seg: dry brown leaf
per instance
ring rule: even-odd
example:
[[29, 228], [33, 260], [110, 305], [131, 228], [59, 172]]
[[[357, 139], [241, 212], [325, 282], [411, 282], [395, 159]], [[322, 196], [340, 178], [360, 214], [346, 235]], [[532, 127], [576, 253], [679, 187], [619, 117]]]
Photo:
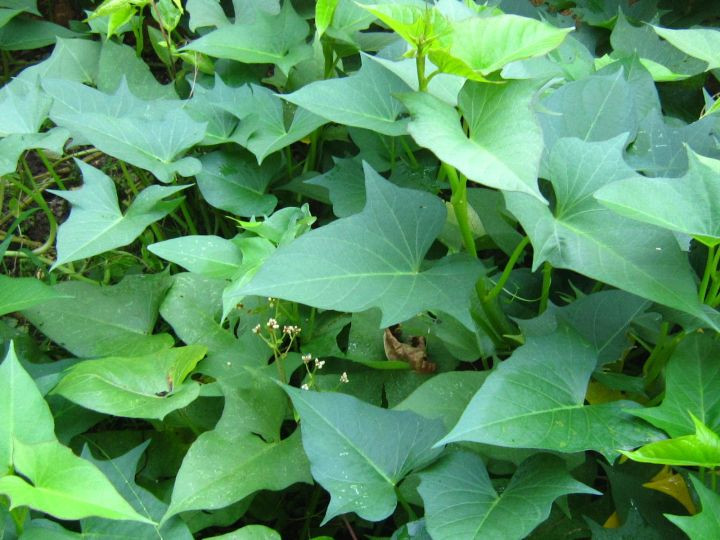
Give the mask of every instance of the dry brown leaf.
[[413, 370], [419, 373], [433, 373], [436, 369], [436, 364], [427, 360], [426, 342], [424, 337], [420, 336], [415, 336], [411, 338], [410, 343], [405, 343], [399, 340], [400, 333], [398, 325], [393, 329], [389, 328], [385, 329], [383, 342], [386, 356], [388, 360], [396, 360], [408, 362]]

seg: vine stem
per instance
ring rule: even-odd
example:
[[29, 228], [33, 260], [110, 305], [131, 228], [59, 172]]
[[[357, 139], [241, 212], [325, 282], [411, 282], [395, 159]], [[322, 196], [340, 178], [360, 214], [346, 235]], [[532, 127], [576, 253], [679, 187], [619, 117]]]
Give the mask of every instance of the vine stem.
[[539, 307], [539, 314], [542, 314], [547, 308], [552, 280], [552, 273], [553, 267], [549, 262], [545, 262], [543, 266], [543, 278], [542, 285], [540, 302]]
[[711, 276], [715, 274], [717, 261], [715, 260], [716, 254], [716, 245], [708, 246], [708, 250], [706, 262], [699, 290], [699, 298], [701, 302], [707, 302], [708, 298], [708, 288]]
[[487, 299], [491, 300], [497, 297], [503, 289], [510, 276], [513, 269], [518, 260], [523, 253], [526, 246], [529, 244], [530, 240], [528, 236], [525, 236], [522, 240], [516, 247], [512, 253], [508, 261], [500, 278], [492, 290], [487, 295]]
[[445, 171], [451, 186], [452, 193], [450, 201], [454, 211], [458, 224], [465, 249], [469, 253], [475, 258], [477, 258], [477, 252], [473, 235], [468, 216], [467, 183], [467, 178], [462, 174], [458, 175], [456, 169], [444, 162], [442, 166]]

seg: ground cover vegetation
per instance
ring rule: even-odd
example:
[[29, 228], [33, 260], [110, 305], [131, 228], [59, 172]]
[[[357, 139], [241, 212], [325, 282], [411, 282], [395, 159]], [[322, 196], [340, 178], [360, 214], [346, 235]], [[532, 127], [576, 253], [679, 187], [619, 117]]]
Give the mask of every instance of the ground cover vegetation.
[[719, 141], [720, 6], [715, 2], [551, 0], [545, 2], [421, 0], [104, 0], [0, 0], [0, 47], [3, 83], [0, 89], [0, 254], [0, 539], [378, 538], [411, 539], [720, 538], [720, 342], [720, 152]]

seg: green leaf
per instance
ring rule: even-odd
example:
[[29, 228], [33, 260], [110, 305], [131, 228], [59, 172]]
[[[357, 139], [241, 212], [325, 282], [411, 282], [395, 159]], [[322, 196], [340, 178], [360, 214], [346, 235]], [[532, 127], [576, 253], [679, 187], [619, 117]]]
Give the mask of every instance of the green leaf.
[[501, 85], [486, 83], [467, 82], [461, 91], [458, 99], [460, 110], [469, 130], [469, 138], [465, 135], [457, 111], [451, 106], [425, 93], [406, 94], [400, 97], [412, 114], [413, 119], [407, 129], [418, 144], [433, 151], [439, 159], [457, 169], [471, 180], [498, 189], [528, 193], [540, 200], [545, 201], [537, 187], [538, 168], [543, 147], [541, 132], [530, 106], [537, 90], [536, 81], [512, 81]]
[[4, 26], [0, 30], [0, 49], [8, 51], [20, 51], [45, 47], [54, 44], [57, 38], [71, 38], [82, 37], [82, 34], [46, 20], [41, 20], [21, 16], [13, 18]]
[[284, 418], [287, 402], [281, 390], [270, 378], [255, 371], [243, 370], [239, 376], [225, 379], [221, 384], [226, 400], [222, 418], [214, 430], [202, 434], [193, 444], [184, 459], [176, 479], [169, 508], [163, 520], [177, 513], [194, 509], [214, 509], [226, 506], [262, 489], [281, 490], [296, 482], [310, 482], [307, 460], [303, 452], [298, 431], [283, 441], [280, 436], [280, 428]]
[[135, 418], [151, 418], [162, 419], [172, 411], [185, 407], [199, 396], [200, 388], [197, 382], [184, 380], [204, 356], [207, 348], [197, 345], [191, 345], [186, 347], [161, 350], [148, 355], [131, 357], [112, 356], [96, 360], [87, 360], [76, 364], [68, 370], [52, 392], [86, 408], [111, 415]]
[[74, 39], [58, 38], [51, 54], [47, 59], [26, 69], [21, 73], [20, 78], [37, 73], [41, 80], [52, 79], [64, 79], [87, 83], [93, 83], [97, 81], [100, 52], [102, 46], [100, 42], [83, 39]]
[[38, 279], [29, 277], [25, 278], [15, 278], [3, 275], [0, 275], [0, 289], [3, 293], [0, 299], [0, 315], [3, 315], [32, 307], [38, 304], [42, 304], [50, 300], [67, 297]]
[[634, 138], [637, 128], [636, 107], [632, 88], [624, 76], [624, 70], [620, 69], [613, 73], [597, 73], [578, 81], [571, 82], [562, 86], [541, 102], [543, 110], [537, 115], [543, 130], [546, 147], [551, 150], [557, 140], [563, 137], [576, 137], [585, 141], [605, 141], [624, 133], [629, 134], [630, 139]]
[[[136, 484], [135, 478], [140, 460], [148, 445], [148, 441], [115, 458], [102, 460], [95, 459], [85, 446], [82, 457], [96, 466], [108, 479], [123, 498], [129, 502], [138, 513], [156, 522], [160, 520], [168, 506], [146, 489]], [[154, 524], [125, 521], [120, 523], [100, 518], [87, 518], [81, 521], [82, 533], [85, 537], [92, 537], [101, 539], [121, 536], [127, 538], [169, 538], [183, 540], [192, 540], [192, 535], [186, 524], [179, 519], [173, 519], [166, 522], [160, 527]]]
[[720, 436], [711, 430], [694, 416], [690, 414], [695, 426], [695, 434], [683, 436], [651, 443], [631, 452], [623, 451], [623, 455], [637, 462], [663, 464], [674, 466], [702, 467], [712, 469], [720, 465]]
[[432, 46], [435, 41], [450, 30], [450, 24], [446, 17], [437, 9], [429, 6], [422, 2], [407, 1], [409, 2], [385, 3], [374, 3], [370, 5], [358, 4], [363, 8], [371, 13], [397, 33], [415, 49], [422, 45], [426, 52], [428, 45]]
[[19, 440], [29, 444], [42, 442], [55, 439], [53, 418], [49, 408], [33, 380], [23, 368], [17, 358], [12, 341], [0, 369], [0, 416], [3, 420], [0, 424], [0, 478], [13, 466], [13, 440]]
[[175, 275], [173, 284], [160, 309], [163, 319], [169, 323], [178, 337], [188, 344], [197, 344], [207, 347], [208, 355], [202, 366], [204, 373], [216, 378], [220, 378], [236, 372], [242, 365], [259, 367], [266, 364], [269, 351], [265, 343], [249, 331], [264, 315], [264, 324], [269, 315], [262, 313], [255, 316], [247, 312], [243, 313], [244, 326], [237, 331], [239, 338], [231, 331], [223, 327], [219, 322], [222, 314], [222, 294], [227, 281], [203, 277], [196, 274], [182, 273]]
[[537, 268], [543, 261], [549, 261], [554, 267], [570, 269], [642, 297], [690, 313], [714, 326], [705, 313], [698, 299], [693, 273], [674, 236], [669, 232], [622, 217], [603, 207], [592, 197], [593, 193], [605, 185], [617, 180], [641, 177], [622, 160], [625, 135], [603, 142], [587, 142], [577, 139], [560, 139], [551, 150], [548, 160], [548, 176], [553, 186], [557, 200], [553, 211], [533, 198], [517, 193], [505, 193], [507, 207], [519, 220], [530, 237], [535, 250], [533, 268]]
[[259, 166], [242, 153], [221, 151], [203, 155], [200, 159], [204, 168], [197, 176], [198, 186], [204, 198], [209, 204], [238, 216], [266, 215], [271, 213], [277, 204], [277, 198], [273, 195], [267, 193], [268, 187], [278, 169], [277, 164], [268, 160]]
[[69, 136], [68, 131], [62, 128], [54, 128], [47, 132], [35, 134], [12, 134], [0, 140], [0, 175], [10, 174], [16, 171], [17, 162], [23, 152], [30, 149], [39, 148], [47, 149], [53, 153], [59, 155], [63, 154], [63, 147]]
[[332, 495], [323, 523], [338, 515], [352, 511], [362, 518], [371, 521], [381, 521], [392, 514], [397, 504], [395, 488], [408, 473], [432, 461], [439, 453], [430, 448], [444, 433], [442, 422], [429, 420], [408, 411], [393, 411], [372, 406], [351, 396], [337, 393], [308, 391], [285, 387], [301, 419], [302, 439], [305, 451], [310, 461], [313, 477]]
[[[239, 126], [233, 134], [232, 140], [245, 147], [252, 152], [260, 163], [269, 155], [303, 138], [327, 121], [303, 108], [296, 109], [291, 122], [286, 122], [286, 118], [289, 114], [286, 103], [277, 95], [267, 88], [250, 84], [251, 95], [240, 110], [235, 112], [242, 120]], [[223, 105], [225, 109], [229, 110], [228, 105]]]
[[90, 257], [131, 243], [152, 223], [161, 219], [178, 207], [184, 198], [178, 198], [168, 201], [164, 200], [189, 186], [149, 186], [139, 193], [124, 215], [120, 210], [114, 182], [101, 171], [82, 161], [75, 160], [83, 175], [84, 182], [81, 189], [68, 191], [50, 190], [50, 192], [67, 200], [73, 205], [70, 216], [59, 228], [57, 242], [57, 259], [51, 269], [66, 263]]
[[280, 534], [271, 528], [261, 525], [248, 525], [231, 532], [218, 536], [208, 537], [207, 540], [281, 540]]
[[189, 15], [189, 29], [194, 33], [197, 28], [206, 27], [221, 27], [231, 24], [224, 12], [219, 0], [187, 0], [185, 8]]
[[694, 333], [680, 342], [670, 358], [666, 368], [665, 381], [665, 396], [661, 406], [635, 410], [631, 412], [667, 432], [672, 438], [692, 434], [696, 430], [691, 415], [696, 417], [713, 431], [720, 431], [720, 367], [716, 360], [720, 355], [720, 344], [711, 335]]
[[308, 23], [294, 11], [291, 2], [284, 2], [280, 13], [272, 14], [262, 10], [257, 10], [254, 20], [247, 23], [239, 23], [245, 19], [238, 17], [235, 24], [219, 28], [191, 42], [181, 50], [197, 51], [214, 57], [233, 60], [244, 63], [274, 63], [286, 76], [292, 67], [311, 56], [312, 52], [311, 47], [304, 42], [309, 30]]
[[52, 101], [41, 89], [37, 78], [26, 77], [13, 79], [0, 89], [0, 137], [5, 137], [12, 134], [23, 134], [38, 133], [48, 114]]
[[714, 28], [672, 29], [652, 26], [653, 30], [661, 37], [678, 49], [691, 56], [699, 59], [707, 63], [706, 71], [720, 68], [720, 55], [717, 50], [720, 50], [720, 31]]
[[410, 88], [398, 77], [382, 66], [362, 55], [362, 65], [359, 71], [349, 77], [338, 79], [330, 79], [311, 83], [290, 94], [282, 95], [282, 98], [314, 113], [332, 122], [372, 130], [389, 136], [399, 136], [406, 132], [407, 121], [399, 119], [404, 110], [403, 105], [392, 96], [396, 93], [407, 92]]
[[75, 355], [81, 357], [95, 357], [111, 355], [129, 355], [145, 354], [172, 346], [173, 340], [168, 334], [151, 335], [157, 316], [159, 305], [170, 284], [170, 279], [165, 275], [148, 276], [128, 276], [116, 286], [102, 287], [78, 281], [64, 282], [52, 287], [64, 297], [22, 311], [23, 316], [49, 338]]
[[270, 296], [303, 303], [325, 309], [356, 312], [378, 306], [383, 312], [382, 326], [386, 327], [410, 318], [423, 310], [436, 309], [447, 313], [470, 326], [469, 301], [475, 282], [482, 271], [480, 264], [462, 257], [445, 257], [428, 268], [423, 268], [423, 257], [442, 228], [445, 218], [445, 207], [439, 199], [427, 193], [395, 187], [365, 165], [367, 204], [362, 212], [311, 231], [276, 251], [267, 259], [249, 283], [237, 291], [237, 295]]
[[720, 161], [704, 157], [689, 150], [689, 170], [683, 177], [651, 179], [639, 177], [616, 181], [603, 187], [594, 194], [595, 198], [615, 212], [626, 217], [696, 237], [708, 245], [717, 245], [720, 241], [720, 187], [717, 180], [720, 169]]
[[690, 478], [702, 505], [702, 511], [694, 516], [678, 516], [665, 514], [666, 518], [676, 525], [688, 535], [691, 540], [701, 540], [714, 537], [720, 534], [720, 495], [709, 489], [695, 476], [691, 474]]
[[109, 155], [150, 171], [162, 182], [170, 182], [175, 175], [192, 176], [201, 170], [198, 159], [188, 157], [176, 159], [182, 152], [203, 139], [206, 125], [194, 121], [179, 105], [177, 101], [165, 100], [143, 101], [133, 95], [124, 81], [114, 94], [109, 95], [76, 82], [55, 79], [43, 81], [43, 89], [54, 99], [49, 117], [57, 124], [68, 129], [76, 139], [88, 142]]
[[418, 489], [425, 504], [425, 516], [427, 529], [434, 540], [501, 538], [524, 538], [549, 516], [552, 503], [558, 497], [572, 493], [598, 494], [599, 492], [575, 480], [567, 471], [564, 462], [557, 457], [546, 455], [538, 455], [530, 458], [520, 465], [505, 489], [498, 494], [480, 456], [466, 451], [456, 451], [445, 456], [430, 468], [420, 473], [421, 482]]
[[441, 70], [476, 80], [482, 80], [486, 76], [497, 71], [510, 62], [543, 55], [558, 47], [573, 28], [559, 28], [537, 20], [513, 15], [502, 14], [493, 16], [474, 17], [452, 22], [449, 30], [438, 41], [437, 45], [431, 45], [428, 56]]
[[11, 508], [26, 506], [65, 520], [79, 519], [90, 516], [95, 516], [118, 520], [130, 520], [153, 524], [151, 520], [139, 514], [122, 498], [104, 475], [92, 464], [78, 457], [68, 448], [55, 441], [27, 445], [15, 439], [13, 453], [15, 470], [25, 478], [11, 475], [0, 478], [0, 492], [11, 499]]
[[562, 326], [554, 333], [547, 336], [527, 338], [526, 344], [515, 350], [512, 356], [496, 368], [470, 402], [456, 426], [439, 444], [460, 441], [470, 441], [514, 448], [536, 448], [569, 453], [592, 449], [602, 453], [609, 459], [617, 455], [617, 449], [629, 449], [658, 438], [658, 433], [623, 410], [637, 405], [632, 402], [620, 401], [588, 406], [583, 406], [587, 385], [596, 364], [596, 356], [591, 347], [574, 332]]
[[148, 245], [148, 250], [162, 258], [175, 263], [192, 272], [210, 277], [231, 279], [242, 263], [242, 254], [240, 250], [232, 241], [211, 235], [188, 235]]
[[429, 379], [393, 408], [397, 410], [408, 410], [430, 419], [441, 418], [446, 428], [451, 429], [458, 421], [471, 399], [485, 381], [490, 372], [457, 371], [453, 372], [441, 373]]
[[332, 24], [333, 16], [338, 4], [339, 0], [318, 0], [315, 7], [315, 23], [317, 36], [319, 37], [323, 35], [328, 27]]
[[326, 173], [312, 178], [304, 183], [321, 186], [328, 190], [334, 213], [337, 217], [345, 217], [361, 212], [365, 204], [365, 189], [363, 175], [362, 162], [356, 158], [334, 158], [335, 166]]

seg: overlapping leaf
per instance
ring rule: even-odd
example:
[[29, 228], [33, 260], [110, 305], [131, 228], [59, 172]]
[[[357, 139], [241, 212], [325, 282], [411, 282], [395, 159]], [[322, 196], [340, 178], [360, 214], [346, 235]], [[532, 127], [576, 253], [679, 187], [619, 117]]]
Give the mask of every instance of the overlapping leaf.
[[712, 490], [705, 486], [703, 482], [695, 476], [691, 474], [690, 478], [693, 485], [702, 505], [702, 511], [698, 514], [694, 516], [679, 516], [664, 514], [667, 518], [681, 529], [693, 540], [700, 540], [713, 537], [720, 533], [720, 496]]
[[109, 177], [99, 170], [77, 159], [76, 163], [82, 171], [84, 183], [82, 189], [69, 191], [48, 190], [73, 204], [70, 217], [61, 225], [58, 232], [57, 245], [58, 257], [53, 267], [99, 254], [129, 244], [139, 236], [148, 225], [164, 217], [176, 208], [184, 198], [178, 198], [168, 201], [164, 200], [189, 186], [150, 186], [141, 191], [124, 214], [120, 210], [114, 183]]
[[596, 355], [588, 344], [568, 328], [560, 328], [549, 336], [530, 338], [492, 373], [470, 402], [457, 424], [441, 442], [471, 441], [515, 448], [535, 448], [566, 452], [574, 452], [591, 449], [602, 453], [609, 458], [616, 456], [618, 449], [630, 449], [659, 438], [659, 433], [646, 424], [633, 420], [633, 416], [622, 409], [636, 407], [636, 403], [620, 401], [588, 406], [583, 405], [587, 386], [596, 363]]
[[441, 201], [428, 193], [395, 187], [365, 165], [367, 204], [362, 212], [311, 231], [287, 245], [281, 247], [266, 260], [250, 282], [235, 294], [270, 296], [299, 302], [322, 308], [356, 312], [378, 306], [383, 312], [383, 327], [405, 320], [422, 311], [434, 309], [447, 312], [470, 326], [469, 295], [482, 269], [478, 262], [459, 257], [447, 257], [425, 268], [422, 259], [444, 224], [445, 208]]
[[149, 250], [160, 257], [175, 263], [193, 272], [210, 277], [225, 278], [232, 278], [236, 273], [242, 262], [242, 254], [240, 250], [232, 241], [213, 235], [189, 235], [156, 243], [148, 246]]
[[505, 489], [499, 493], [493, 485], [481, 457], [466, 451], [456, 451], [445, 456], [430, 468], [420, 473], [421, 482], [419, 490], [425, 504], [425, 517], [428, 531], [434, 540], [502, 538], [525, 538], [532, 530], [549, 516], [552, 503], [558, 497], [572, 493], [598, 494], [597, 491], [573, 479], [560, 459], [547, 455], [539, 455], [522, 462]]
[[76, 364], [67, 371], [53, 392], [89, 409], [108, 414], [134, 418], [154, 418], [161, 419], [174, 410], [187, 406], [199, 395], [199, 384], [194, 381], [185, 381], [188, 375], [205, 355], [206, 348], [198, 345], [160, 350], [148, 355], [131, 357], [112, 356], [95, 360], [87, 360]]
[[221, 27], [189, 43], [183, 50], [197, 51], [218, 58], [225, 58], [245, 63], [273, 63], [286, 75], [294, 65], [310, 56], [312, 48], [304, 42], [309, 30], [308, 23], [294, 11], [291, 2], [283, 2], [283, 6], [279, 14], [272, 14], [258, 9], [253, 21], [246, 21], [240, 16], [234, 24]]
[[511, 81], [502, 85], [468, 82], [463, 88], [458, 98], [460, 111], [469, 131], [469, 138], [464, 133], [459, 115], [453, 107], [426, 93], [405, 94], [401, 98], [412, 114], [413, 118], [407, 129], [418, 144], [431, 150], [443, 161], [453, 166], [473, 181], [503, 190], [525, 192], [544, 202], [537, 186], [538, 167], [543, 147], [540, 129], [530, 107], [538, 85], [533, 81]]
[[177, 158], [186, 150], [203, 139], [206, 125], [195, 121], [172, 100], [143, 101], [134, 96], [124, 81], [113, 95], [109, 95], [76, 82], [56, 79], [43, 80], [43, 88], [53, 99], [50, 117], [57, 124], [68, 129], [77, 142], [86, 141], [108, 154], [150, 171], [161, 181], [169, 183], [175, 175], [188, 176], [196, 174], [200, 169], [199, 160], [189, 157]]
[[29, 277], [23, 278], [14, 278], [0, 274], [0, 289], [3, 293], [0, 299], [0, 315], [6, 314], [35, 306], [51, 300], [63, 297], [62, 293], [59, 292], [38, 279]]
[[55, 440], [53, 416], [34, 382], [18, 361], [12, 342], [3, 362], [0, 366], [0, 416], [3, 420], [0, 424], [0, 477], [7, 473], [13, 463], [13, 441], [18, 440], [29, 444]]
[[594, 194], [595, 198], [618, 214], [640, 221], [692, 236], [701, 240], [709, 245], [717, 245], [720, 241], [720, 183], [717, 178], [720, 173], [720, 161], [703, 157], [689, 150], [689, 170], [683, 177], [648, 179], [640, 177], [617, 181], [603, 187]]
[[408, 411], [391, 411], [372, 406], [351, 396], [328, 392], [319, 393], [285, 387], [301, 419], [303, 446], [310, 461], [313, 477], [332, 495], [325, 517], [325, 522], [337, 515], [351, 511], [368, 520], [377, 521], [384, 519], [393, 512], [397, 503], [394, 487], [412, 470], [431, 461], [438, 454], [430, 448], [445, 432], [441, 422], [429, 420]]
[[667, 231], [622, 217], [602, 207], [593, 197], [593, 193], [605, 185], [618, 180], [641, 177], [625, 164], [622, 157], [625, 137], [621, 136], [603, 142], [587, 142], [577, 139], [560, 139], [553, 148], [548, 159], [548, 172], [557, 200], [554, 211], [525, 194], [505, 193], [508, 208], [519, 220], [528, 234], [535, 249], [533, 266], [537, 268], [543, 261], [549, 261], [553, 266], [571, 269], [637, 295], [681, 310], [712, 323], [706, 315], [698, 299], [693, 275], [686, 258], [673, 235]]
[[120, 495], [104, 475], [91, 463], [78, 457], [68, 448], [55, 441], [51, 441], [33, 444], [25, 444], [15, 439], [13, 450], [13, 466], [23, 477], [11, 475], [0, 478], [0, 493], [10, 497], [12, 507], [25, 506], [47, 513], [61, 519], [69, 520], [95, 516], [118, 520], [128, 520], [152, 523], [152, 520], [137, 513]]
[[358, 72], [347, 78], [318, 81], [305, 86], [293, 93], [281, 96], [286, 100], [302, 107], [330, 121], [351, 126], [368, 129], [391, 136], [397, 136], [405, 133], [407, 122], [399, 118], [404, 111], [402, 104], [392, 95], [396, 93], [407, 92], [410, 88], [398, 77], [377, 63], [363, 56], [363, 64]]
[[720, 432], [720, 367], [717, 361], [720, 356], [720, 344], [711, 336], [704, 334], [691, 334], [679, 344], [667, 365], [665, 378], [666, 384], [665, 397], [661, 405], [656, 407], [633, 410], [633, 414], [642, 418], [667, 432], [670, 436], [675, 437], [692, 434], [695, 430], [691, 415], [695, 416], [712, 430]]
[[656, 26], [651, 26], [657, 34], [678, 49], [691, 56], [699, 59], [707, 63], [706, 70], [710, 70], [720, 68], [720, 55], [717, 54], [720, 47], [720, 31], [714, 28], [673, 29]]

